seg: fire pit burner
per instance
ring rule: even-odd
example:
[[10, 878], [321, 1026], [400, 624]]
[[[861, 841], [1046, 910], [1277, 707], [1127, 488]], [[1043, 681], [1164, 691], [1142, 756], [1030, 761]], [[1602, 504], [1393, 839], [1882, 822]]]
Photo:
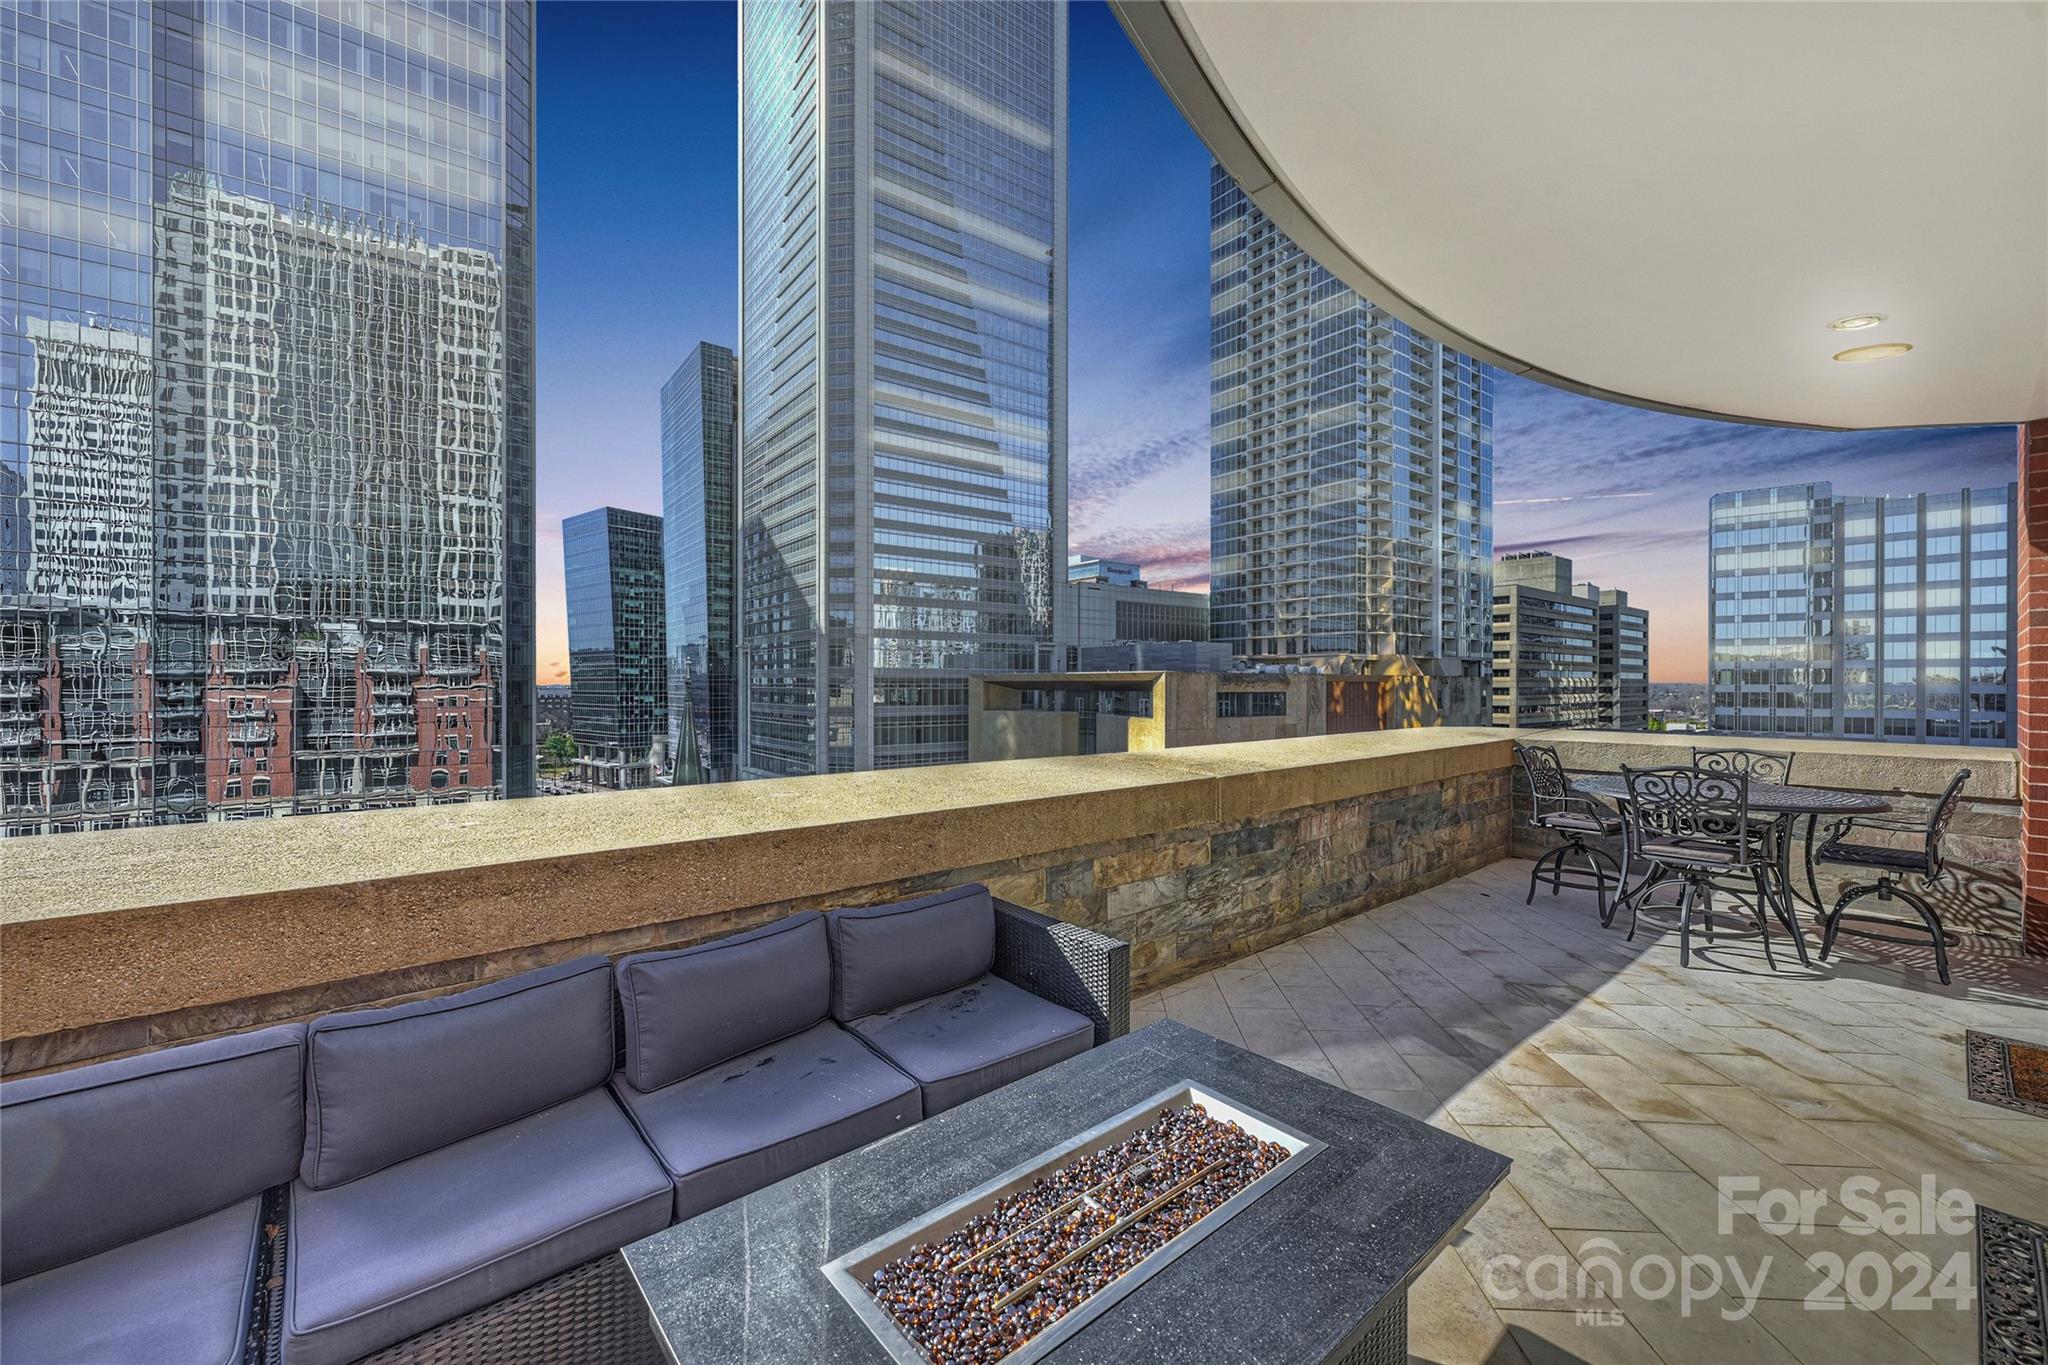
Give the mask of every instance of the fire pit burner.
[[1254, 1113], [1189, 1084], [1170, 1089], [949, 1205], [824, 1267], [829, 1278], [898, 1361], [950, 1365], [1019, 1365], [1045, 1354], [1323, 1147]]

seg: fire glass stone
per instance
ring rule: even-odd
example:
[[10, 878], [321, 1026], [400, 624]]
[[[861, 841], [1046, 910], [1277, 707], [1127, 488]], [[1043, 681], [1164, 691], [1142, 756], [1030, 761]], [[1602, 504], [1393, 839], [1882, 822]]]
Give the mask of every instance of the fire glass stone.
[[1163, 1110], [1154, 1122], [1113, 1146], [1076, 1158], [935, 1242], [921, 1244], [872, 1272], [867, 1289], [934, 1365], [994, 1365], [1135, 1267], [1151, 1254], [1289, 1157], [1287, 1147], [1255, 1138], [1235, 1123], [1211, 1117], [1199, 1103]]

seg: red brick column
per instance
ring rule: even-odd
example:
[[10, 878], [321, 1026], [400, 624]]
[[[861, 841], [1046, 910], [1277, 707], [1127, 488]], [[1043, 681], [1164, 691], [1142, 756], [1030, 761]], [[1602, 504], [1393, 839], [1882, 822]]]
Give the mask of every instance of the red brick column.
[[2048, 418], [2019, 428], [2019, 516], [2016, 671], [2025, 897], [2024, 941], [2030, 953], [2048, 955]]

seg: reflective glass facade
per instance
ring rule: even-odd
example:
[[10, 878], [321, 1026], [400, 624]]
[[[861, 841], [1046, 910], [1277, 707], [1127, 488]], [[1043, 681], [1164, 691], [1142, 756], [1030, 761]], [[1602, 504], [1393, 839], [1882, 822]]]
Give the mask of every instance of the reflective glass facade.
[[737, 708], [734, 672], [735, 551], [733, 524], [735, 462], [736, 360], [731, 350], [705, 341], [696, 346], [663, 388], [661, 398], [664, 561], [667, 601], [667, 749], [674, 782], [730, 781], [736, 776]]
[[0, 6], [0, 160], [8, 194], [0, 225], [0, 388], [0, 829], [12, 834], [521, 795], [531, 784], [531, 7], [522, 4], [28, 3]]
[[1067, 26], [1058, 3], [761, 2], [741, 8], [741, 275], [740, 524], [743, 771], [770, 776], [966, 760], [966, 671], [1028, 668], [1052, 637], [1054, 575], [1065, 554]]
[[1483, 364], [1411, 331], [1346, 287], [1280, 232], [1219, 165], [1212, 170], [1212, 637], [1253, 661], [1289, 662], [1336, 655], [1413, 657], [1459, 685], [1442, 689], [1449, 723], [1485, 724], [1491, 639], [1491, 378]]
[[1838, 496], [1827, 482], [1719, 494], [1710, 503], [1710, 719], [1715, 730], [1754, 735], [1797, 735], [1990, 745], [2015, 743], [2011, 664], [2016, 636], [2012, 600], [2016, 571], [2016, 485], [1899, 496]]
[[647, 514], [608, 507], [565, 519], [562, 524], [568, 640], [571, 672], [571, 732], [576, 742], [575, 776], [580, 780], [604, 787], [633, 788], [648, 786], [666, 769], [666, 616], [663, 564], [663, 520]]

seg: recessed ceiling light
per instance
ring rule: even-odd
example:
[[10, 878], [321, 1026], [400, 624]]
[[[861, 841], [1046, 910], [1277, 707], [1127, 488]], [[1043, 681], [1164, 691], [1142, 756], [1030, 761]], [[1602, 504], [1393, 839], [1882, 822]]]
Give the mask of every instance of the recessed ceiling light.
[[1880, 313], [1869, 313], [1840, 318], [1828, 324], [1831, 330], [1842, 332], [1868, 329], [1879, 325], [1887, 320], [1887, 315]]
[[1910, 343], [1890, 342], [1851, 348], [1835, 354], [1833, 360], [1845, 362], [1863, 362], [1879, 360], [1903, 355], [1914, 349]]

